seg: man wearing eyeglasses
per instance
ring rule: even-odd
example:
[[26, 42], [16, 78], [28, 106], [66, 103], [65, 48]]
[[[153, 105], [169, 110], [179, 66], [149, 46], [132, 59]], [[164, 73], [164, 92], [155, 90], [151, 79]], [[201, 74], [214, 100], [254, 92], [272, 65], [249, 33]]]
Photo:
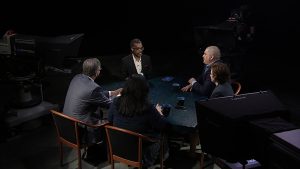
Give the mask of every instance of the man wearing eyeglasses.
[[123, 58], [122, 59], [122, 64], [121, 69], [122, 77], [123, 79], [127, 79], [129, 77], [133, 74], [140, 74], [149, 79], [150, 76], [152, 71], [152, 67], [151, 60], [150, 56], [143, 54], [144, 48], [142, 43], [141, 40], [136, 38], [136, 39], [131, 40], [130, 44], [131, 50], [131, 54]]

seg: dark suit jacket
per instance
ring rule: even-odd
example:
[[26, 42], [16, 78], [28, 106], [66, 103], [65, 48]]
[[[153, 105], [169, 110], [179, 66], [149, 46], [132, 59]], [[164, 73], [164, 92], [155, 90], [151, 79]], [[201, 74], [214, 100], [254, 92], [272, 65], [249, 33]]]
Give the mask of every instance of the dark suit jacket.
[[214, 98], [228, 96], [233, 96], [234, 94], [234, 92], [232, 88], [230, 83], [228, 82], [227, 82], [223, 84], [218, 84], [220, 85], [216, 86], [211, 95], [210, 98]]
[[[125, 79], [133, 74], [137, 74], [137, 71], [134, 62], [132, 54], [131, 54], [123, 58], [122, 59], [122, 63], [121, 68], [122, 78]], [[151, 60], [150, 56], [146, 55], [142, 55], [141, 57], [142, 67], [142, 71], [141, 71], [147, 79], [150, 78], [152, 71], [152, 67]]]
[[[165, 130], [169, 127], [165, 117], [161, 116], [157, 110], [156, 109], [154, 105], [148, 107], [148, 108], [144, 113], [140, 115], [136, 115], [132, 117], [126, 117], [120, 114], [118, 110], [119, 108], [119, 98], [115, 98], [114, 101], [109, 110], [108, 117], [109, 122], [111, 122], [114, 126], [126, 129], [140, 133], [148, 136], [154, 138], [152, 137], [159, 138], [160, 136], [160, 131]], [[145, 152], [142, 154], [146, 154], [148, 155], [143, 155], [144, 166], [150, 166], [154, 164], [155, 160], [159, 154], [160, 144], [157, 142], [155, 142], [150, 144], [148, 143], [144, 144], [143, 151]]]
[[[215, 84], [212, 82], [210, 77], [211, 67], [209, 66], [206, 71], [204, 69], [201, 75], [196, 79], [197, 81], [197, 82], [193, 84], [192, 88], [192, 92], [194, 92], [204, 97], [205, 97], [209, 98], [211, 94], [215, 87]], [[221, 60], [220, 60], [218, 61], [217, 61], [214, 63], [221, 62]]]
[[99, 106], [108, 108], [111, 103], [111, 100], [109, 99], [109, 95], [108, 91], [103, 90], [101, 87], [87, 76], [83, 74], [77, 74], [72, 80], [69, 86], [64, 105], [63, 112], [64, 113], [84, 122], [95, 124], [99, 119], [99, 114], [95, 114]]

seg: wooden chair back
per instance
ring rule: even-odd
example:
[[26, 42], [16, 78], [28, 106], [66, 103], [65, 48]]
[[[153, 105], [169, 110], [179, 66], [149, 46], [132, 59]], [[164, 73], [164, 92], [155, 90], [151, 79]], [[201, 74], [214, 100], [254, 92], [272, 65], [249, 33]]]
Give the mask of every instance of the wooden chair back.
[[161, 145], [161, 168], [163, 168], [163, 145], [161, 140], [153, 139], [144, 135], [128, 130], [120, 128], [114, 126], [106, 125], [105, 127], [108, 141], [110, 156], [111, 163], [112, 169], [114, 169], [114, 162], [117, 161], [135, 167], [142, 168], [142, 160], [143, 146], [143, 142], [148, 141], [153, 142], [160, 141]]
[[238, 95], [240, 93], [241, 89], [241, 84], [239, 82], [235, 81], [231, 81], [231, 85], [234, 92], [234, 95]]
[[[81, 163], [82, 156], [84, 157], [86, 153], [87, 147], [90, 145], [86, 144], [89, 141], [84, 141], [83, 133], [87, 131], [86, 130], [87, 127], [98, 128], [103, 126], [109, 122], [104, 122], [98, 125], [87, 124], [87, 123], [78, 120], [74, 118], [60, 112], [58, 112], [54, 110], [50, 110], [51, 113], [53, 118], [57, 133], [58, 142], [60, 147], [60, 163], [62, 167], [63, 165], [63, 145], [65, 145], [71, 148], [73, 148], [77, 150], [78, 162], [78, 168], [80, 169], [82, 168]], [[81, 150], [84, 149], [84, 153], [81, 157]]]

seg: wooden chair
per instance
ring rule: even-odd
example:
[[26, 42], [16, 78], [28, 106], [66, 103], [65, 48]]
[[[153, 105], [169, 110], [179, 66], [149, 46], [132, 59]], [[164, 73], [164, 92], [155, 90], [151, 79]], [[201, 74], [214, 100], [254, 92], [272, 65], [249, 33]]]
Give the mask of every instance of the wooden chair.
[[143, 144], [145, 141], [156, 142], [160, 142], [160, 150], [161, 148], [160, 155], [160, 165], [161, 169], [163, 168], [163, 154], [164, 156], [163, 147], [163, 138], [161, 139], [154, 139], [138, 133], [128, 130], [108, 125], [105, 126], [107, 136], [110, 156], [111, 164], [111, 168], [114, 169], [114, 162], [116, 161], [127, 164], [128, 165], [142, 169], [142, 157], [143, 149], [142, 151]]
[[85, 143], [82, 143], [82, 135], [86, 127], [97, 128], [101, 127], [109, 123], [105, 121], [104, 121], [97, 125], [88, 124], [84, 122], [78, 120], [74, 118], [54, 110], [50, 110], [51, 113], [55, 124], [58, 137], [58, 140], [60, 148], [60, 165], [63, 166], [63, 145], [73, 148], [77, 150], [78, 162], [78, 169], [82, 169], [81, 162], [81, 149], [84, 149], [84, 152], [82, 156], [85, 156], [87, 148], [89, 145]]
[[235, 81], [232, 80], [231, 83], [232, 88], [234, 92], [234, 95], [238, 95], [240, 93], [241, 89], [241, 84], [239, 82]]

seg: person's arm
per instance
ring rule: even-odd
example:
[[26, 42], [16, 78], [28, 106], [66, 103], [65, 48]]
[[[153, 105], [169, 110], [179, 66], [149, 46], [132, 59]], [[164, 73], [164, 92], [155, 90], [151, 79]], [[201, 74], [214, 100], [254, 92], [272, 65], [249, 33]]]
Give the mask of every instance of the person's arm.
[[128, 62], [126, 61], [126, 57], [124, 58], [122, 58], [121, 69], [121, 75], [123, 80], [127, 80], [126, 79], [128, 76], [128, 68], [129, 70], [128, 66]]
[[108, 91], [110, 92], [110, 96], [109, 94], [110, 97], [115, 97], [119, 96], [121, 92], [123, 89], [124, 88], [119, 88], [117, 89], [112, 91]]
[[168, 130], [168, 129], [170, 125], [167, 121], [166, 119], [159, 110], [161, 110], [161, 107], [157, 105], [155, 107], [154, 104], [151, 108], [151, 114], [150, 119], [149, 119], [151, 124], [153, 127], [154, 128], [158, 130], [163, 131]]
[[100, 87], [95, 88], [92, 93], [91, 96], [90, 101], [92, 104], [96, 104], [104, 108], [109, 108], [110, 105], [112, 101], [109, 98], [109, 92], [104, 90], [99, 86]]
[[142, 72], [147, 79], [150, 79], [152, 76], [152, 66], [151, 57], [147, 55], [143, 55], [142, 58], [143, 59], [144, 59], [143, 67], [142, 68]]
[[163, 115], [162, 110], [162, 106], [158, 104], [157, 103], [155, 107], [156, 109], [159, 113], [161, 115]]
[[191, 91], [192, 85], [193, 84], [189, 84], [184, 87], [180, 89], [182, 90], [180, 91], [186, 92]]
[[184, 92], [186, 92], [191, 91], [192, 87], [195, 82], [197, 82], [195, 78], [190, 78], [188, 81], [189, 84], [182, 88], [181, 90]]
[[203, 82], [203, 84], [201, 84], [198, 82], [193, 83], [191, 90], [191, 91], [196, 93], [202, 96], [210, 97], [208, 96], [210, 96], [212, 92], [215, 87], [215, 85], [212, 81], [211, 83], [210, 75], [208, 74], [207, 74]]
[[8, 37], [12, 36], [16, 34], [14, 30], [9, 29], [9, 30], [6, 31], [2, 38], [5, 39], [10, 38]]

